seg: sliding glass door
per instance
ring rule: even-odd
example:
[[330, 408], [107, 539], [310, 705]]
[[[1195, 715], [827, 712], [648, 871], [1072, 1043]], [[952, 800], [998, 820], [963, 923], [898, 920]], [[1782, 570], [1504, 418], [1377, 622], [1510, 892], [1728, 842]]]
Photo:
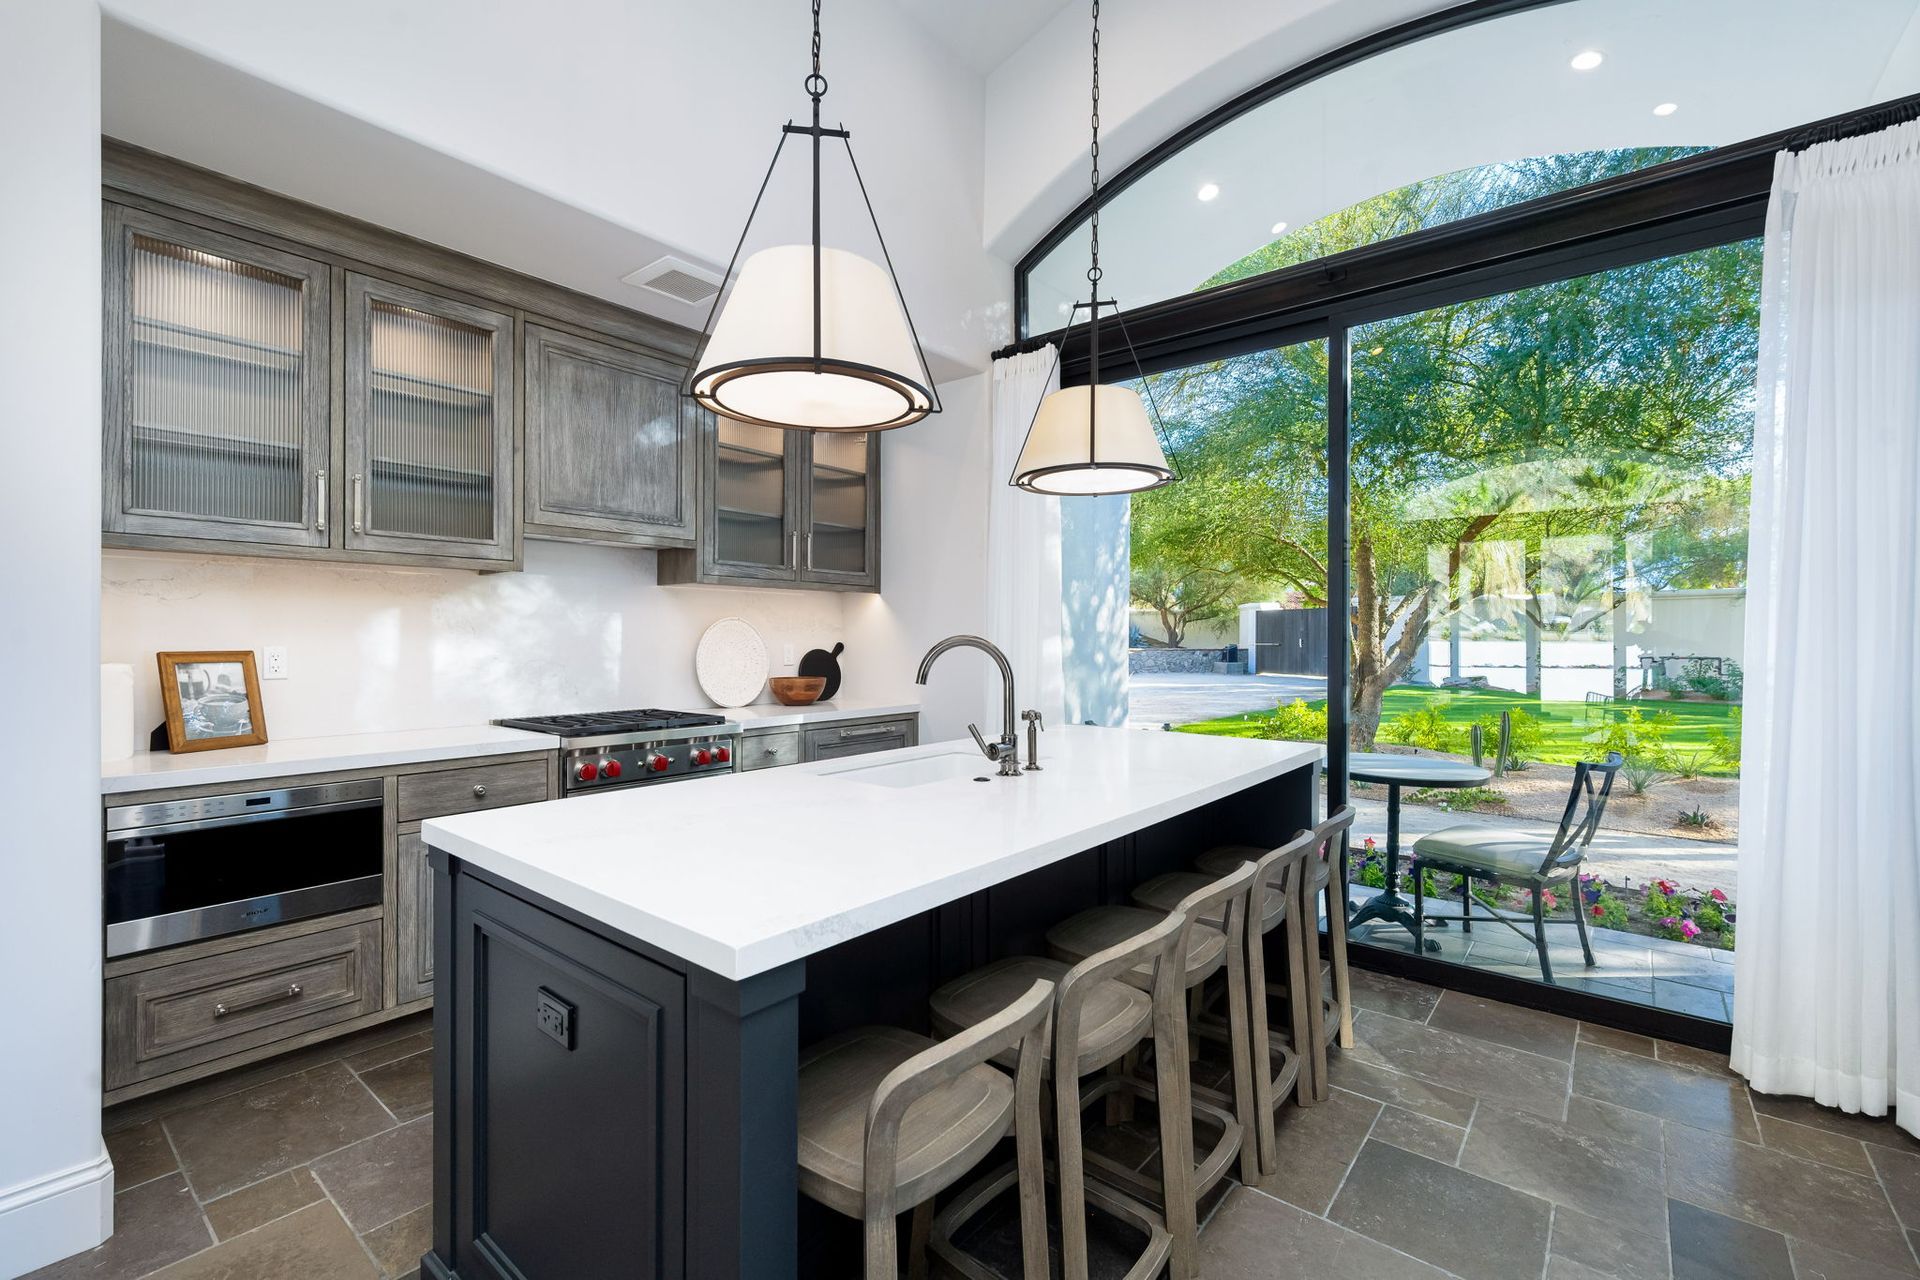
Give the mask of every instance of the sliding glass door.
[[[1718, 1021], [1729, 1018], [1736, 925], [1742, 634], [1760, 264], [1759, 242], [1742, 241], [1356, 325], [1346, 331], [1351, 627], [1345, 730], [1357, 824], [1351, 878], [1356, 944], [1414, 952], [1414, 855], [1422, 865], [1421, 950], [1427, 958]], [[1613, 754], [1621, 761], [1614, 772], [1580, 770]]]

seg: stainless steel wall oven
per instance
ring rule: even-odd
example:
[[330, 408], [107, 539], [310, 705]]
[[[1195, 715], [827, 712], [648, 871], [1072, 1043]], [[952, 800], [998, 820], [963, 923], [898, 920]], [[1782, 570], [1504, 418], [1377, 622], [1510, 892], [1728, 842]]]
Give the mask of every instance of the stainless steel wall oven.
[[115, 957], [377, 903], [382, 900], [384, 781], [375, 779], [261, 790], [118, 807], [106, 810], [105, 893], [107, 956]]

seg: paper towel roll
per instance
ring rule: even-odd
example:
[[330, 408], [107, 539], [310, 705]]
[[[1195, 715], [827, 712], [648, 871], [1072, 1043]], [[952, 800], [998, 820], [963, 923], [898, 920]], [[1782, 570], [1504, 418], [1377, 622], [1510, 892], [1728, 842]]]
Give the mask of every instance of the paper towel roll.
[[100, 696], [101, 760], [118, 760], [127, 758], [137, 750], [134, 711], [134, 684], [132, 667], [128, 664], [102, 664], [100, 668], [101, 683]]

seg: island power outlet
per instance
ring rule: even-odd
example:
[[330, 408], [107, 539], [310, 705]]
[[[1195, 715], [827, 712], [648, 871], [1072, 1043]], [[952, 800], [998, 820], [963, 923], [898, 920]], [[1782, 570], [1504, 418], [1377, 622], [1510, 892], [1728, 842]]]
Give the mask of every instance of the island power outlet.
[[540, 1030], [570, 1052], [573, 1047], [573, 1026], [574, 1006], [546, 989], [540, 988], [537, 992], [536, 1022]]

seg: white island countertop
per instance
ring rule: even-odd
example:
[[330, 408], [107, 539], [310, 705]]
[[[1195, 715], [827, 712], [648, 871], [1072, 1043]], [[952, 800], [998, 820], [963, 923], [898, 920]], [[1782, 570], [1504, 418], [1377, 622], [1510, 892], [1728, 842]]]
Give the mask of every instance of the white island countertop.
[[[726, 978], [740, 981], [1299, 768], [1317, 768], [1322, 751], [1315, 745], [1068, 725], [1041, 736], [1042, 771], [975, 782], [993, 770], [970, 741], [949, 741], [884, 753], [593, 795], [428, 821], [422, 830], [427, 844]], [[882, 785], [881, 778], [903, 783], [922, 773], [938, 778], [918, 785]]]

